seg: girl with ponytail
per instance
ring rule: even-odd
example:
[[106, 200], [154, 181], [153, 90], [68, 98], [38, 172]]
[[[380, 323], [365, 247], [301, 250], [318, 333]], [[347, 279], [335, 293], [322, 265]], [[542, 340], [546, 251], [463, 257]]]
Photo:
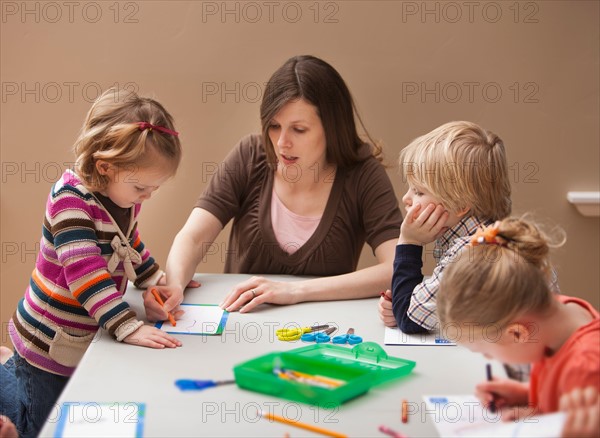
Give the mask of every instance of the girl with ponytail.
[[173, 348], [182, 345], [177, 339], [154, 327], [144, 324], [122, 298], [129, 279], [140, 289], [164, 282], [163, 274], [140, 239], [137, 222], [141, 204], [175, 173], [181, 158], [181, 145], [171, 117], [161, 104], [152, 99], [140, 97], [132, 92], [111, 89], [101, 95], [89, 111], [74, 147], [76, 158], [75, 168], [66, 170], [52, 188], [47, 200], [39, 252], [34, 269], [23, 298], [9, 323], [8, 331], [15, 349], [14, 355], [0, 367], [2, 386], [0, 411], [16, 424], [20, 437], [36, 436], [69, 378], [98, 331], [125, 343], [153, 348]]
[[579, 388], [592, 387], [594, 391], [600, 390], [600, 319], [598, 311], [582, 299], [557, 294], [548, 287], [552, 269], [549, 260], [551, 241], [534, 223], [524, 219], [508, 218], [474, 234], [470, 246], [465, 247], [458, 260], [448, 268], [441, 283], [437, 301], [437, 310], [442, 327], [457, 329], [457, 342], [471, 350], [505, 363], [521, 364], [530, 363], [532, 367], [530, 382], [522, 383], [508, 379], [485, 382], [478, 385], [476, 391], [485, 406], [493, 404], [502, 410], [502, 419], [522, 417], [524, 413], [548, 413], [558, 411], [560, 398]]

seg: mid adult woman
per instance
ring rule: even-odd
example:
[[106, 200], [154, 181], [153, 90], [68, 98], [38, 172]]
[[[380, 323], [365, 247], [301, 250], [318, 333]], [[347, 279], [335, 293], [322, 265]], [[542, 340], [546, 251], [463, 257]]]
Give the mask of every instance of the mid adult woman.
[[[402, 218], [393, 188], [380, 160], [381, 152], [377, 146], [362, 141], [357, 132], [354, 115], [356, 110], [348, 88], [336, 70], [324, 61], [311, 56], [298, 56], [290, 59], [272, 75], [265, 89], [260, 111], [263, 134], [247, 136], [231, 151], [198, 200], [187, 222], [175, 238], [166, 265], [167, 285], [159, 290], [167, 300], [163, 309], [148, 294], [145, 303], [149, 319], [167, 319], [166, 310], [173, 310], [183, 299], [183, 292], [207, 249], [228, 222], [233, 219], [225, 267], [226, 273], [281, 274], [315, 276], [319, 278], [290, 282], [279, 282], [256, 276], [237, 285], [220, 305], [228, 310], [250, 311], [262, 303], [291, 304], [307, 301], [349, 299], [371, 297], [388, 288], [391, 280], [394, 251]], [[355, 271], [365, 241], [371, 246], [378, 261], [376, 265]]]

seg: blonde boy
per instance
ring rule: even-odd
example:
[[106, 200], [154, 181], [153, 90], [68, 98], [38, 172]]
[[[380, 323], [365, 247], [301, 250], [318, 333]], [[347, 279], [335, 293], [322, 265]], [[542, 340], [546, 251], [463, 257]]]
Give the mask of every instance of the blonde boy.
[[[404, 333], [417, 333], [434, 330], [439, 326], [436, 314], [436, 296], [443, 271], [469, 241], [469, 237], [479, 228], [490, 225], [511, 213], [511, 190], [508, 174], [504, 144], [497, 135], [471, 122], [455, 121], [443, 125], [416, 139], [400, 152], [400, 162], [409, 187], [402, 199], [407, 213], [402, 225], [395, 256], [392, 284], [393, 295], [388, 289], [379, 301], [379, 316], [387, 326], [398, 326]], [[431, 276], [425, 280], [422, 271], [422, 260], [423, 246], [435, 240], [433, 254], [437, 264]]]

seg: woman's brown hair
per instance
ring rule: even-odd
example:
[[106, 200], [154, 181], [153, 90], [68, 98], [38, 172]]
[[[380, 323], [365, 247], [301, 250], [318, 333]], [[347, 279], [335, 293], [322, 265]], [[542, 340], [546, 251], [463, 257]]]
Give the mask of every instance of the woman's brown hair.
[[371, 143], [372, 155], [381, 161], [381, 148], [373, 142], [366, 130], [357, 112], [351, 93], [340, 75], [331, 65], [313, 56], [306, 55], [289, 58], [271, 77], [266, 86], [260, 109], [263, 139], [269, 163], [274, 164], [277, 160], [273, 145], [269, 137], [269, 128], [273, 119], [285, 104], [297, 100], [302, 99], [314, 106], [324, 128], [327, 151], [327, 161], [340, 167], [349, 167], [368, 158], [369, 154], [365, 154], [361, 149], [365, 142], [358, 136], [355, 120], [355, 115]]

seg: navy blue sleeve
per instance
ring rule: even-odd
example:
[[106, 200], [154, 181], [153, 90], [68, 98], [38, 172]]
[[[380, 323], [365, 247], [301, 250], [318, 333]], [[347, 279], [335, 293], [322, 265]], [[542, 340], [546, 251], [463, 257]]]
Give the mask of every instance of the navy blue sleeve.
[[396, 246], [396, 250], [394, 264], [394, 270], [392, 280], [392, 298], [393, 312], [399, 329], [405, 333], [410, 334], [425, 333], [429, 331], [411, 320], [407, 314], [413, 291], [417, 285], [421, 283], [424, 277], [422, 273], [422, 257], [423, 247], [418, 245], [402, 244]]

